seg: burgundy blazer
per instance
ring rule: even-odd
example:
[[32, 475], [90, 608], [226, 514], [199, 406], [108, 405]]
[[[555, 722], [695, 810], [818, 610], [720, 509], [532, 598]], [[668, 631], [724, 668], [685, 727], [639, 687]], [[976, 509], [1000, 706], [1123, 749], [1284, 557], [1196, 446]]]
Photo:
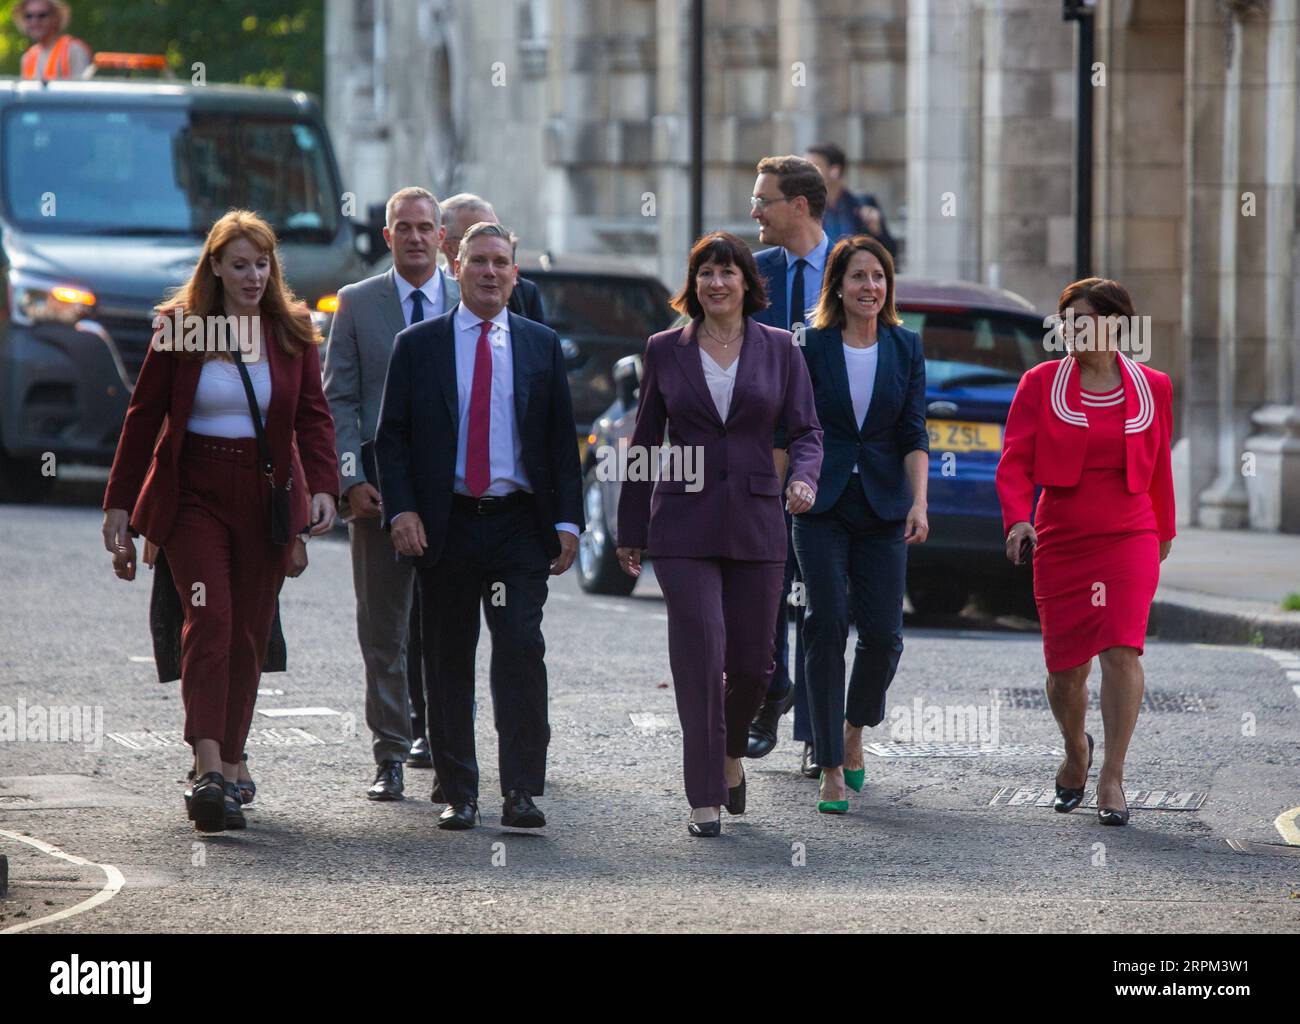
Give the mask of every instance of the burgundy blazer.
[[789, 478], [816, 488], [822, 459], [822, 433], [806, 363], [788, 331], [767, 326], [747, 317], [732, 399], [725, 422], [720, 418], [704, 377], [696, 334], [700, 321], [650, 337], [645, 351], [636, 426], [630, 444], [632, 450], [654, 450], [664, 439], [666, 425], [671, 445], [696, 447], [702, 487], [692, 492], [685, 480], [623, 481], [618, 508], [617, 544], [647, 550], [652, 557], [695, 557], [784, 562], [788, 556], [782, 480], [777, 476], [773, 459], [773, 438], [778, 425], [785, 426], [790, 462]]
[[[164, 548], [179, 506], [179, 465], [184, 438], [203, 364], [202, 360], [183, 358], [175, 354], [149, 347], [126, 414], [102, 507], [129, 510], [131, 529]], [[324, 493], [336, 496], [339, 485], [332, 418], [323, 393], [318, 348], [309, 345], [299, 357], [289, 356], [268, 333], [267, 346], [272, 386], [271, 400], [266, 415], [266, 431], [278, 484], [283, 484], [293, 467], [290, 489], [293, 531], [301, 532], [310, 522], [310, 494]]]
[[[1042, 363], [1024, 372], [1008, 413], [1001, 456], [996, 473], [996, 486], [1003, 512], [1005, 533], [1017, 522], [1031, 522], [1035, 487], [1072, 487], [1079, 483], [1086, 452], [1088, 423], [1081, 401], [1080, 375], [1075, 358], [1069, 355]], [[1125, 392], [1126, 487], [1130, 494], [1149, 492], [1156, 519], [1159, 541], [1171, 540], [1176, 534], [1174, 494], [1171, 469], [1172, 387], [1169, 377], [1120, 353], [1118, 359]]]

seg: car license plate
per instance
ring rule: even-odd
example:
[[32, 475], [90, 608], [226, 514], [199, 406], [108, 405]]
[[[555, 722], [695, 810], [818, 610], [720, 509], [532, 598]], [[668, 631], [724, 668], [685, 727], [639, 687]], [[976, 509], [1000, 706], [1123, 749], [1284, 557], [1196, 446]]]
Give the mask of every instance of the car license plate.
[[1001, 424], [942, 420], [927, 420], [930, 449], [960, 452], [1001, 452], [1002, 430]]

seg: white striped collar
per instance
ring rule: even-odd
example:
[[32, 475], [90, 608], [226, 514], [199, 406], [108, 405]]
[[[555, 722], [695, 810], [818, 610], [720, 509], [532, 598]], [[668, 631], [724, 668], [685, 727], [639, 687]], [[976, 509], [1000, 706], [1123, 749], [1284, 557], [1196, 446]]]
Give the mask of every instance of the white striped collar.
[[[1138, 433], [1148, 428], [1154, 420], [1154, 402], [1149, 383], [1139, 366], [1123, 353], [1117, 353], [1121, 368], [1127, 375], [1137, 401], [1137, 413], [1125, 421], [1125, 434]], [[1069, 425], [1088, 427], [1087, 415], [1069, 407], [1067, 397], [1070, 379], [1076, 361], [1068, 354], [1060, 360], [1051, 385], [1050, 398], [1052, 410], [1061, 421]], [[1116, 391], [1105, 395], [1081, 397], [1083, 404], [1090, 407], [1109, 406], [1125, 398], [1115, 399]]]

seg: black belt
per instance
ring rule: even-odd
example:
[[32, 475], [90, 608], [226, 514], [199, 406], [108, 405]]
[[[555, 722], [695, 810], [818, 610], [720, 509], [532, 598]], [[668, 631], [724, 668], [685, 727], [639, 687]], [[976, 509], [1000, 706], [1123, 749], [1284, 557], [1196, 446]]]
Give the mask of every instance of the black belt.
[[528, 491], [518, 490], [503, 496], [486, 496], [477, 498], [457, 493], [453, 494], [452, 507], [464, 511], [477, 515], [489, 515], [499, 513], [524, 504], [532, 497]]

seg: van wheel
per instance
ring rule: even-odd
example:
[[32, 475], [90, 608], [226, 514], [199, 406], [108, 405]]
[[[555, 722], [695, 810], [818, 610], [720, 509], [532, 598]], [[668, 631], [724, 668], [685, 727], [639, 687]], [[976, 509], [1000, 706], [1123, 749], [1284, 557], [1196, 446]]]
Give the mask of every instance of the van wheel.
[[26, 504], [40, 502], [49, 496], [55, 484], [55, 478], [42, 474], [42, 462], [38, 459], [17, 459], [0, 451], [0, 502]]
[[916, 613], [924, 617], [957, 615], [963, 610], [970, 598], [970, 590], [964, 581], [957, 579], [947, 579], [936, 577], [930, 577], [908, 583], [908, 596]]
[[593, 594], [612, 596], [626, 596], [631, 595], [637, 580], [623, 572], [617, 561], [614, 535], [609, 526], [605, 508], [604, 493], [593, 468], [588, 470], [584, 482], [584, 501], [587, 523], [587, 528], [580, 537], [577, 560], [578, 580], [583, 591]]

